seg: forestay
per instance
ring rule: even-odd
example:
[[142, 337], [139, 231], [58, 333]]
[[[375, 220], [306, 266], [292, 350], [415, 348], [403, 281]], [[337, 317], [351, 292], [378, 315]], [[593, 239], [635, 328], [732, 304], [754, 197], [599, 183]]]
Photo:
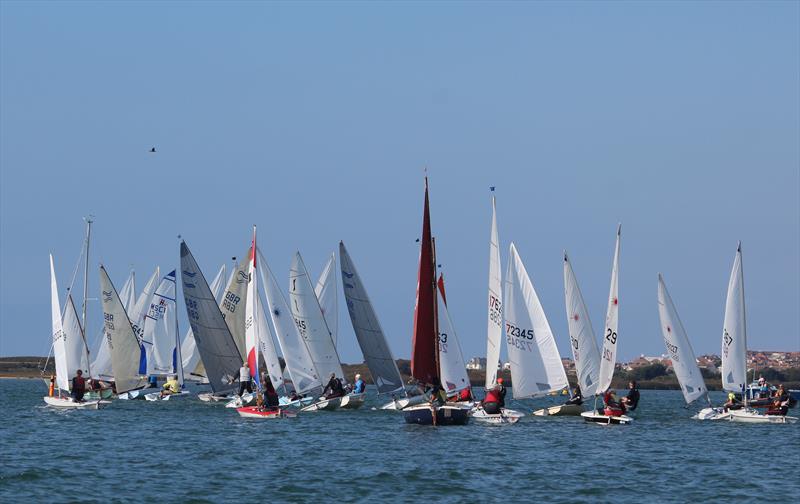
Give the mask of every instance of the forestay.
[[344, 244], [340, 241], [339, 248], [343, 288], [349, 315], [354, 331], [363, 355], [379, 393], [391, 393], [403, 388], [402, 378], [399, 371], [365, 287]]
[[658, 307], [662, 333], [667, 351], [670, 357], [672, 365], [681, 387], [686, 403], [689, 404], [707, 393], [706, 387], [689, 340], [671, 297], [668, 292], [661, 274], [658, 274]]
[[332, 339], [334, 345], [337, 345], [338, 331], [338, 305], [336, 279], [336, 271], [335, 253], [332, 253], [322, 272], [319, 277], [315, 286], [315, 292]]
[[621, 226], [618, 226], [616, 238], [615, 250], [613, 259], [611, 281], [609, 294], [605, 327], [599, 374], [599, 382], [596, 394], [604, 393], [610, 387], [613, 377], [616, 362], [616, 358], [618, 337], [618, 279]]
[[492, 222], [489, 246], [489, 270], [488, 293], [487, 357], [485, 386], [487, 390], [492, 388], [496, 385], [497, 374], [500, 357], [500, 348], [503, 325], [503, 315], [501, 273], [501, 264], [495, 202], [496, 198], [492, 197]]
[[588, 312], [572, 267], [568, 257], [565, 251], [564, 256], [564, 276], [566, 311], [570, 340], [570, 346], [575, 364], [578, 382], [583, 395], [587, 396], [596, 394], [599, 375], [600, 356]]
[[270, 269], [267, 262], [259, 251], [259, 260], [262, 266], [259, 270], [266, 295], [267, 305], [275, 333], [280, 345], [292, 383], [298, 394], [302, 394], [322, 387], [320, 377], [315, 368], [305, 342], [300, 335], [296, 324], [292, 317], [291, 310]]
[[309, 276], [299, 252], [296, 252], [291, 265], [289, 283], [290, 306], [300, 334], [304, 339], [315, 368], [324, 381], [332, 374], [346, 382], [339, 358], [310, 280]]
[[568, 385], [567, 379], [554, 337], [534, 287], [513, 243], [510, 246], [509, 261], [505, 278], [504, 307], [506, 338], [513, 383], [513, 393], [515, 398], [523, 398], [536, 396], [563, 389]]
[[120, 394], [139, 387], [143, 384], [139, 374], [139, 362], [142, 349], [122, 303], [104, 267], [100, 265], [100, 280], [101, 294], [104, 316], [104, 327], [110, 352], [116, 392]]
[[721, 368], [723, 389], [727, 391], [742, 393], [746, 383], [746, 327], [741, 244], [739, 242], [737, 249], [730, 277], [727, 291], [722, 341], [722, 364]]
[[191, 325], [197, 347], [204, 365], [211, 388], [216, 393], [228, 391], [233, 388], [233, 381], [238, 375], [238, 370], [242, 363], [239, 352], [218, 305], [200, 269], [184, 241], [180, 248], [183, 291], [189, 321]]
[[458, 337], [448, 311], [443, 279], [440, 275], [438, 283], [437, 295], [439, 320], [438, 328], [439, 345], [438, 343], [441, 385], [449, 396], [469, 387], [470, 383]]
[[[205, 371], [195, 341], [192, 329], [190, 327], [181, 345], [181, 353], [183, 357], [183, 369], [194, 379], [205, 377]], [[224, 285], [223, 282], [226, 275], [226, 265], [223, 264], [211, 284], [210, 289], [216, 301], [220, 303]]]
[[176, 272], [174, 270], [163, 277], [158, 287], [154, 293], [145, 314], [143, 325], [143, 338], [142, 342], [145, 346], [147, 357], [146, 375], [164, 375], [176, 372], [177, 338], [176, 309]]

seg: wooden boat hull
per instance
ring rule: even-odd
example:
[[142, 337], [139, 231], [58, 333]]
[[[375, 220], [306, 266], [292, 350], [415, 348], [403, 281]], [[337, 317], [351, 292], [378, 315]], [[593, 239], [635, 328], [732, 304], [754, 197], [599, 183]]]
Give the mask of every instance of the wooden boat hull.
[[406, 423], [424, 425], [433, 425], [433, 417], [435, 413], [437, 426], [464, 425], [468, 423], [470, 418], [469, 409], [449, 405], [439, 406], [432, 406], [428, 404], [423, 404], [403, 409], [404, 418]]
[[268, 410], [262, 410], [255, 406], [246, 406], [235, 409], [242, 418], [272, 419], [277, 419], [292, 418], [296, 417], [297, 413], [282, 409]]
[[356, 394], [351, 393], [342, 398], [339, 408], [344, 409], [357, 409], [363, 406], [366, 397], [366, 393]]
[[633, 419], [631, 417], [624, 415], [612, 416], [608, 416], [602, 413], [595, 411], [582, 412], [580, 417], [583, 417], [585, 421], [605, 425], [626, 425], [632, 423]]
[[533, 415], [538, 416], [580, 416], [584, 411], [582, 405], [572, 404], [563, 404], [537, 410], [533, 412]]
[[47, 406], [59, 409], [72, 409], [95, 410], [101, 409], [111, 403], [110, 401], [102, 400], [97, 400], [77, 402], [70, 398], [63, 398], [46, 396], [43, 398]]
[[303, 412], [328, 411], [337, 409], [340, 405], [343, 397], [336, 397], [338, 398], [325, 399], [321, 399], [314, 403], [304, 407], [299, 411]]
[[490, 425], [508, 425], [516, 423], [524, 416], [524, 413], [510, 409], [502, 408], [500, 414], [490, 414], [485, 412], [482, 407], [477, 406], [470, 411], [470, 417], [478, 422]]
[[164, 401], [175, 400], [188, 397], [192, 394], [187, 391], [182, 391], [178, 393], [163, 395], [162, 397], [160, 392], [155, 392], [149, 393], [144, 396], [147, 401]]

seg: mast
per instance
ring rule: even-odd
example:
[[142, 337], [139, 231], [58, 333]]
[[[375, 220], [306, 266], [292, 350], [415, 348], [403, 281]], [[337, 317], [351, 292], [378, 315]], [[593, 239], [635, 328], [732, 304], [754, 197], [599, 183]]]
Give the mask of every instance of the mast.
[[89, 377], [92, 378], [90, 354], [86, 337], [87, 328], [86, 323], [87, 312], [88, 292], [89, 260], [91, 231], [92, 217], [91, 214], [85, 218], [86, 224], [86, 237], [85, 246], [86, 250], [84, 275], [83, 296], [82, 317], [81, 324], [82, 326], [81, 335], [84, 345], [87, 361], [87, 369]]
[[[741, 289], [741, 303], [743, 327], [744, 362], [745, 378], [742, 392], [744, 407], [747, 408], [747, 393], [749, 385], [747, 381], [747, 332], [745, 299], [743, 273], [743, 265], [741, 245], [741, 241], [739, 241], [737, 245], [737, 253], [739, 256], [740, 265], [739, 274]], [[755, 370], [754, 372], [754, 379], [755, 377]]]
[[[435, 342], [434, 355], [435, 367], [438, 371], [438, 376], [440, 384], [443, 387], [441, 383], [441, 364], [439, 356], [440, 348], [440, 338], [438, 310], [437, 291], [438, 286], [437, 281], [437, 269], [435, 243], [435, 238], [431, 236], [432, 260], [432, 268], [433, 274], [432, 279], [433, 301], [433, 314], [434, 326]], [[442, 294], [443, 299], [446, 304], [446, 300], [443, 289]]]

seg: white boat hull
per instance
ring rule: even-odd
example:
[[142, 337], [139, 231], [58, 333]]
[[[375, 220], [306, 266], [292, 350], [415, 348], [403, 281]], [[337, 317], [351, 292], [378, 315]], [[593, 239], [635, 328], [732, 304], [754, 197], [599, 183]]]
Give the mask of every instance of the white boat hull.
[[111, 403], [110, 401], [102, 400], [97, 400], [77, 402], [70, 397], [69, 398], [63, 397], [55, 397], [45, 396], [43, 399], [48, 406], [58, 409], [75, 409], [96, 410], [104, 407]]
[[344, 397], [342, 399], [339, 407], [342, 409], [357, 409], [363, 406], [366, 397], [366, 393], [356, 394], [351, 393]]
[[305, 406], [314, 402], [314, 397], [306, 397], [292, 401], [286, 396], [282, 396], [279, 400], [279, 405], [282, 407], [288, 407]]
[[411, 406], [413, 406], [427, 402], [427, 401], [424, 395], [416, 395], [418, 396], [403, 397], [396, 399], [389, 403], [388, 403], [381, 407], [382, 410], [388, 410], [399, 411]]
[[216, 394], [212, 392], [207, 392], [205, 393], [201, 393], [197, 395], [198, 399], [203, 402], [220, 402], [229, 401], [231, 397], [226, 394]]
[[268, 420], [269, 419], [276, 419], [293, 418], [297, 416], [296, 412], [285, 411], [284, 409], [262, 411], [255, 407], [244, 407], [236, 409], [239, 415], [244, 418], [252, 418]]
[[585, 421], [605, 425], [610, 425], [615, 424], [626, 425], [632, 423], [633, 419], [630, 417], [625, 415], [613, 416], [608, 416], [594, 411], [582, 412], [580, 417], [583, 417]]
[[729, 418], [731, 422], [743, 423], [772, 424], [777, 424], [796, 423], [798, 419], [794, 417], [778, 415], [766, 415], [750, 410], [731, 410]]
[[538, 416], [580, 416], [584, 411], [582, 405], [572, 404], [563, 404], [537, 410], [533, 412], [533, 415]]
[[137, 390], [132, 390], [118, 395], [118, 399], [123, 400], [144, 400], [146, 392], [144, 389], [139, 389]]
[[314, 403], [304, 407], [299, 411], [303, 412], [328, 411], [337, 409], [340, 405], [343, 397], [336, 397], [338, 398], [325, 399], [321, 399]]
[[500, 414], [492, 414], [486, 413], [484, 409], [478, 406], [471, 410], [470, 415], [473, 420], [486, 424], [493, 425], [504, 425], [513, 424], [519, 421], [524, 415], [524, 413], [510, 409], [502, 408]]
[[187, 391], [180, 391], [179, 393], [175, 393], [162, 396], [160, 392], [147, 393], [144, 398], [148, 401], [166, 401], [179, 399], [188, 397], [192, 394]]
[[236, 396], [227, 403], [225, 405], [226, 408], [238, 408], [249, 405], [255, 403], [256, 397], [255, 393], [250, 392], [244, 394], [241, 396]]
[[730, 420], [730, 412], [725, 410], [721, 408], [715, 408], [709, 407], [701, 410], [695, 415], [691, 418], [698, 420], [708, 421], [725, 420]]

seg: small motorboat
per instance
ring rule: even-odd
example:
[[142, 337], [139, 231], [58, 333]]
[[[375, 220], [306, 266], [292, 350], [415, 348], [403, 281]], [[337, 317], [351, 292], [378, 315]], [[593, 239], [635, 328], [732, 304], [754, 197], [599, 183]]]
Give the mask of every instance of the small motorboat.
[[318, 401], [314, 403], [304, 407], [299, 411], [304, 412], [329, 411], [337, 409], [340, 407], [342, 400], [346, 397], [337, 397], [328, 399], [321, 397]]
[[364, 405], [366, 394], [362, 392], [361, 394], [351, 393], [343, 397], [339, 406], [339, 408], [344, 409], [357, 409]]
[[595, 423], [606, 425], [617, 424], [626, 425], [632, 423], [633, 419], [629, 416], [625, 416], [623, 409], [611, 408], [606, 407], [605, 409], [599, 409], [591, 411], [582, 412], [581, 415], [585, 421]]
[[769, 415], [771, 414], [762, 414], [754, 410], [747, 408], [748, 409], [729, 410], [729, 415], [728, 420], [732, 422], [743, 423], [757, 423], [762, 424], [766, 423], [775, 424], [797, 423], [798, 418], [779, 414]]
[[271, 409], [265, 408], [261, 408], [257, 406], [245, 406], [236, 409], [240, 416], [246, 418], [271, 419], [293, 418], [297, 416], [297, 412], [288, 411], [282, 408]]
[[58, 409], [74, 409], [97, 410], [111, 404], [111, 401], [104, 400], [76, 401], [71, 397], [45, 396], [43, 399], [48, 406]]
[[410, 424], [429, 425], [443, 426], [456, 425], [465, 425], [469, 422], [470, 416], [470, 410], [467, 408], [451, 405], [436, 406], [431, 404], [421, 404], [419, 405], [407, 407], [402, 410], [404, 414], [405, 422]]
[[487, 413], [481, 406], [476, 406], [469, 413], [470, 417], [476, 421], [491, 425], [507, 425], [516, 423], [523, 417], [525, 416], [524, 413], [514, 410], [503, 408], [501, 409], [501, 413], [495, 414]]
[[161, 396], [161, 392], [154, 392], [145, 394], [145, 399], [148, 401], [166, 401], [179, 399], [188, 397], [192, 394], [189, 391], [183, 390], [181, 392], [162, 395]]
[[532, 413], [535, 416], [577, 416], [581, 415], [584, 411], [581, 405], [575, 404], [563, 404], [537, 410]]

